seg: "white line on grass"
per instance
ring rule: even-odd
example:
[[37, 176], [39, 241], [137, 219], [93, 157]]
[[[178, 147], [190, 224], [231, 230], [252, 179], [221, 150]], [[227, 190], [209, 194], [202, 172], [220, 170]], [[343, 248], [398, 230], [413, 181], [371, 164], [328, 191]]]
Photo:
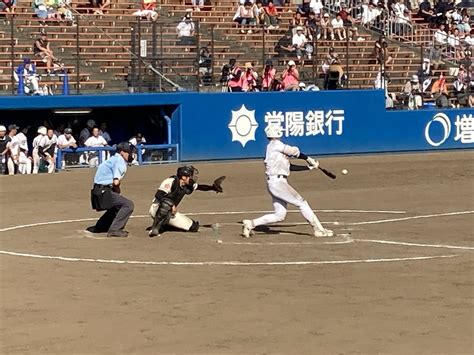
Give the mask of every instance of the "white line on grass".
[[352, 260], [338, 260], [316, 261], [285, 261], [263, 262], [222, 261], [143, 261], [103, 259], [84, 258], [72, 257], [54, 256], [13, 252], [9, 251], [0, 251], [0, 254], [13, 256], [65, 261], [72, 262], [88, 262], [95, 263], [118, 264], [146, 265], [165, 266], [297, 266], [314, 265], [337, 264], [379, 263], [384, 262], [413, 261], [447, 258], [455, 258], [457, 254], [430, 256], [407, 257], [401, 258], [358, 259]]

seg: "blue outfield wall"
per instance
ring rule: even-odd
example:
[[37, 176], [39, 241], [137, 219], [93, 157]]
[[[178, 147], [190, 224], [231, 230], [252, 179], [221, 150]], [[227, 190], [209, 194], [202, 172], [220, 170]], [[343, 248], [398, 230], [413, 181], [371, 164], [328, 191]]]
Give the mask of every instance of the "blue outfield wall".
[[188, 93], [38, 97], [0, 97], [0, 116], [8, 110], [17, 109], [152, 106], [166, 105], [175, 107], [172, 117], [172, 143], [180, 144], [180, 157], [181, 161], [202, 160], [256, 158], [264, 156], [267, 141], [263, 132], [267, 124], [282, 125], [286, 143], [297, 145], [307, 154], [338, 154], [474, 148], [474, 111], [470, 109], [456, 109], [442, 110], [430, 109], [415, 111], [385, 111], [383, 91], [373, 90], [345, 91], [245, 93]]

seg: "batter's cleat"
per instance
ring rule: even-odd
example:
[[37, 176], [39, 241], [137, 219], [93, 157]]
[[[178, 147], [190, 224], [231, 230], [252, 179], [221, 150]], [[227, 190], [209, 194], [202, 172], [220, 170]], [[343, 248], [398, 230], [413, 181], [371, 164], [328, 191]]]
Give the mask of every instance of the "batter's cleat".
[[322, 230], [318, 229], [315, 229], [314, 232], [314, 236], [320, 238], [329, 237], [333, 237], [334, 234], [332, 230], [326, 229]]
[[149, 231], [149, 237], [151, 237], [160, 236], [159, 229], [160, 228], [151, 228]]
[[250, 220], [244, 220], [242, 221], [243, 225], [242, 230], [242, 236], [249, 239], [250, 235], [254, 234], [252, 228], [253, 230], [252, 223]]
[[128, 237], [128, 232], [123, 230], [119, 230], [115, 231], [109, 231], [107, 235], [107, 237], [125, 238]]

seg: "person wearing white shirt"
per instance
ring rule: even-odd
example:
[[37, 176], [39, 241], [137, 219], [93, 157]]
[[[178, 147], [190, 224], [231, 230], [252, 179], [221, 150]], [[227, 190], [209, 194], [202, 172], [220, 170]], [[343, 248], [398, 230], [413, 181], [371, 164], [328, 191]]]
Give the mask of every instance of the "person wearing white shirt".
[[19, 127], [14, 124], [8, 125], [8, 136], [10, 140], [7, 144], [8, 154], [7, 162], [8, 172], [9, 175], [14, 175], [19, 164], [19, 145], [17, 137], [16, 138], [17, 131]]
[[[137, 133], [137, 135], [131, 138], [130, 137], [129, 143], [136, 147], [139, 145], [147, 144], [146, 143], [146, 139], [143, 135], [142, 133]], [[133, 160], [132, 164], [134, 165], [138, 165], [137, 156], [137, 154], [133, 154]], [[142, 158], [146, 150], [145, 149], [141, 149]]]
[[47, 129], [46, 135], [42, 137], [38, 145], [38, 153], [42, 160], [47, 164], [48, 168], [48, 173], [53, 173], [55, 170], [55, 151], [57, 142], [57, 138], [54, 134], [54, 130], [50, 128], [51, 129]]
[[338, 14], [331, 22], [331, 26], [333, 30], [333, 35], [336, 34], [342, 42], [345, 38], [344, 24], [340, 15]]
[[298, 60], [302, 60], [303, 53], [307, 53], [306, 54], [310, 60], [313, 51], [313, 48], [309, 42], [308, 44], [308, 39], [304, 33], [303, 32], [303, 28], [299, 25], [296, 29], [296, 34], [293, 35], [292, 41], [292, 45], [294, 46]]
[[96, 122], [92, 119], [89, 119], [86, 124], [87, 127], [81, 130], [79, 137], [79, 142], [82, 146], [86, 140], [91, 136], [91, 130], [96, 126]]
[[438, 30], [435, 32], [434, 37], [434, 42], [435, 47], [444, 47], [447, 43], [447, 38], [448, 38], [447, 34], [444, 30], [445, 26], [444, 24], [440, 24]]
[[39, 126], [37, 132], [38, 134], [34, 139], [32, 143], [32, 148], [33, 148], [32, 152], [33, 162], [33, 174], [38, 174], [39, 169], [39, 165], [41, 158], [38, 152], [38, 148], [39, 144], [43, 137], [47, 134], [47, 128], [43, 126]]
[[16, 134], [16, 139], [18, 143], [19, 157], [18, 172], [21, 174], [31, 174], [32, 165], [32, 161], [28, 156], [28, 144], [26, 135], [30, 126], [27, 126], [20, 132]]
[[[70, 128], [65, 128], [64, 130], [64, 134], [60, 135], [57, 139], [57, 147], [58, 149], [77, 148], [77, 144], [75, 139], [72, 135], [72, 129]], [[61, 169], [65, 169], [65, 155], [63, 154], [62, 156]]]
[[311, 0], [310, 5], [311, 10], [317, 15], [320, 15], [321, 11], [324, 7], [321, 0]]
[[[99, 129], [95, 126], [92, 131], [92, 135], [84, 143], [84, 147], [102, 147], [107, 146], [107, 141], [103, 137], [99, 135]], [[95, 167], [99, 165], [98, 153], [94, 151], [87, 152], [86, 160], [91, 167]], [[106, 160], [106, 152], [101, 152], [102, 156], [102, 161]]]

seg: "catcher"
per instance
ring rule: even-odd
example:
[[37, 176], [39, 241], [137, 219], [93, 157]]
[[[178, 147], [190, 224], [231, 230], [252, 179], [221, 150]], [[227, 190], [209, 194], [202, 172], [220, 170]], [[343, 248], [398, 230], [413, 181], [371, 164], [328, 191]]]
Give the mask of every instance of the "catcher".
[[199, 222], [191, 219], [177, 211], [177, 207], [185, 195], [190, 195], [194, 190], [207, 191], [214, 191], [217, 193], [222, 193], [223, 189], [221, 185], [226, 176], [222, 176], [215, 180], [212, 185], [197, 184], [198, 174], [198, 170], [192, 166], [182, 166], [177, 169], [177, 174], [166, 179], [162, 182], [155, 195], [155, 197], [149, 211], [150, 215], [153, 219], [153, 224], [149, 231], [149, 236], [152, 237], [158, 236], [164, 231], [164, 227], [168, 225], [175, 228], [191, 232], [197, 232], [199, 229]]

